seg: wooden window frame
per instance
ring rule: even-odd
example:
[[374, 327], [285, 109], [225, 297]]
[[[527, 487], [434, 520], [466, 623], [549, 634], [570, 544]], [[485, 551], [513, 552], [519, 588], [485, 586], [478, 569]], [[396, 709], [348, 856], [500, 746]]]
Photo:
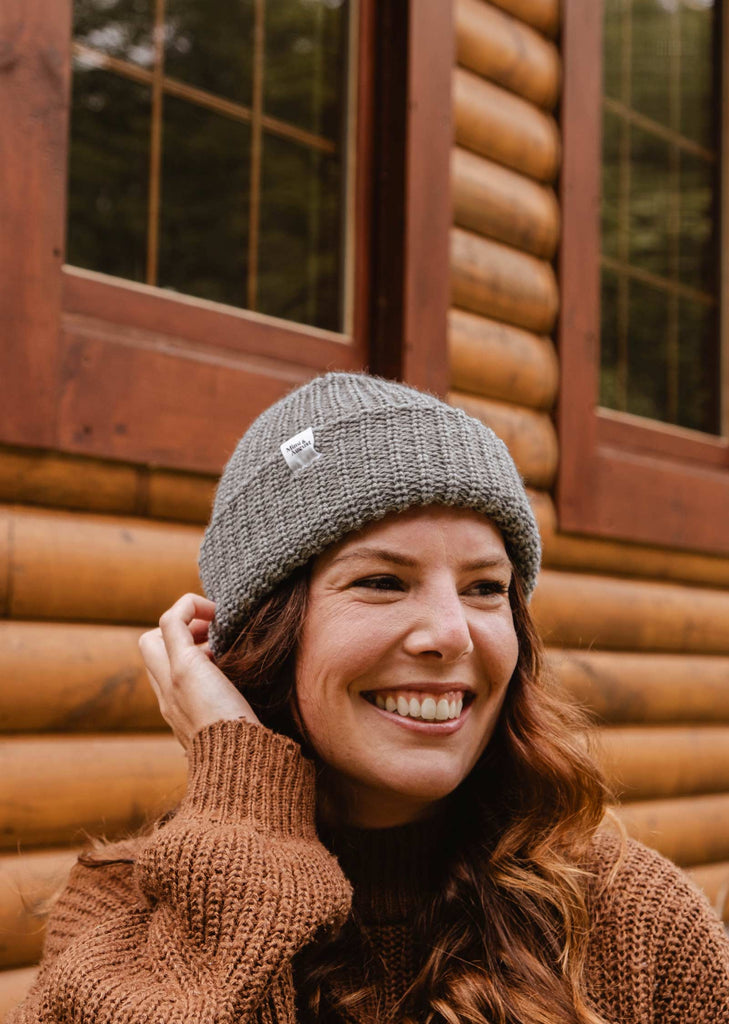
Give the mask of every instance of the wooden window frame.
[[[564, 0], [562, 31], [564, 82], [561, 109], [563, 164], [560, 185], [563, 221], [559, 266], [562, 305], [558, 333], [561, 379], [557, 415], [560, 444], [560, 464], [557, 486], [558, 523], [563, 532], [592, 535], [725, 555], [729, 554], [729, 439], [727, 435], [727, 388], [724, 389], [723, 434], [720, 438], [599, 407], [600, 339], [600, 223], [603, 0]], [[720, 270], [720, 332], [726, 376], [729, 287], [727, 259]], [[727, 178], [727, 118], [725, 101], [721, 144], [722, 182]], [[722, 202], [722, 237], [727, 238], [727, 202]]]
[[[450, 202], [448, 187], [451, 130], [450, 95], [453, 32], [451, 3], [440, 0], [360, 1], [358, 33], [356, 180], [349, 199], [354, 228], [351, 331], [339, 334], [63, 265], [71, 58], [72, 0], [8, 0], [0, 13], [0, 27], [5, 44], [0, 71], [0, 117], [7, 158], [0, 169], [0, 201], [6, 228], [0, 241], [0, 315], [4, 324], [0, 360], [5, 396], [0, 406], [0, 442], [203, 472], [217, 472], [248, 421], [296, 384], [323, 370], [372, 368], [442, 393], [447, 389], [446, 317], [449, 300], [448, 253]], [[386, 17], [397, 19], [401, 49], [379, 48], [391, 66], [375, 70], [376, 49]], [[404, 128], [393, 167], [385, 165], [392, 146], [387, 118], [375, 103], [376, 92], [384, 110]]]

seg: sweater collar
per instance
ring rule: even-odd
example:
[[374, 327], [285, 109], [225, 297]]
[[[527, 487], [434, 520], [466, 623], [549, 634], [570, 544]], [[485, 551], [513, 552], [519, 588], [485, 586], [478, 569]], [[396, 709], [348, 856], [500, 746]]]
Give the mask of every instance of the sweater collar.
[[336, 855], [354, 890], [353, 906], [362, 920], [394, 923], [413, 916], [436, 891], [443, 878], [443, 869], [447, 858], [445, 816], [440, 816], [393, 828], [371, 829], [344, 827], [328, 830], [322, 838]]

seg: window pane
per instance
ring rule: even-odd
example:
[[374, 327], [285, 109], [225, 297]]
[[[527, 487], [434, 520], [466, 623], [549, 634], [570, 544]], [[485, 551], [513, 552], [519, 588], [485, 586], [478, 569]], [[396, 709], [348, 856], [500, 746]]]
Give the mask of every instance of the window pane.
[[252, 100], [253, 16], [253, 0], [165, 0], [165, 75], [250, 107]]
[[90, 0], [74, 0], [76, 74], [70, 148], [68, 254], [69, 262], [197, 296], [337, 331], [343, 330], [347, 245], [348, 133], [356, 127], [348, 122], [350, 0]]
[[71, 114], [73, 125], [69, 157], [67, 263], [135, 280], [145, 280], [150, 126], [150, 89], [114, 74], [77, 66], [74, 70]]
[[715, 309], [686, 300], [680, 303], [679, 363], [678, 384], [678, 423], [686, 427], [713, 433], [719, 433], [719, 367], [717, 359]]
[[658, 0], [632, 0], [631, 19], [631, 90], [630, 105], [638, 112], [665, 125], [670, 124], [670, 54], [677, 44], [672, 29], [671, 4]]
[[715, 52], [716, 24], [716, 8], [713, 0], [685, 0], [680, 9], [681, 59], [681, 110], [680, 129], [682, 133], [708, 149], [716, 148], [716, 127], [713, 115], [718, 86], [717, 79], [717, 57]]
[[719, 254], [715, 251], [714, 228], [716, 217], [714, 210], [715, 193], [714, 188], [715, 166], [691, 153], [682, 153], [680, 163], [680, 234], [679, 241], [680, 277], [682, 282], [705, 292], [714, 293], [717, 287], [716, 268]]
[[74, 37], [78, 42], [114, 57], [121, 58], [145, 67], [151, 67], [154, 62], [153, 27], [153, 0], [76, 0], [74, 7]]
[[346, 51], [347, 7], [341, 0], [298, 0], [294, 2], [266, 3], [264, 101], [265, 113], [327, 138], [335, 138], [339, 134], [346, 96], [344, 55]]
[[627, 412], [660, 420], [668, 419], [667, 353], [669, 313], [669, 301], [666, 293], [633, 280], [630, 284], [629, 317], [630, 330], [628, 345], [627, 388]]
[[250, 126], [174, 98], [167, 97], [164, 104], [164, 137], [160, 216], [159, 220], [160, 238], [158, 283], [185, 293], [238, 306], [245, 305], [248, 255], [248, 204], [250, 153]]
[[340, 253], [341, 172], [338, 160], [292, 142], [267, 135], [264, 142], [259, 250], [258, 307], [264, 313], [336, 330], [341, 318], [340, 304], [342, 263]]
[[719, 431], [719, 418], [715, 384], [720, 374], [720, 340], [718, 334], [719, 278], [719, 131], [721, 108], [717, 69], [719, 38], [716, 0], [604, 0], [604, 68], [602, 210], [602, 303], [616, 303], [616, 309], [602, 309], [601, 402], [609, 407], [680, 425], [701, 424], [700, 430]]

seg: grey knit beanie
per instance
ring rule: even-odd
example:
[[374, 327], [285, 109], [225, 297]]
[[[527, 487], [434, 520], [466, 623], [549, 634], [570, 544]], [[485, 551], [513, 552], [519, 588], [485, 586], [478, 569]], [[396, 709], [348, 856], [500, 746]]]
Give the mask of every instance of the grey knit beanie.
[[346, 534], [390, 513], [433, 503], [482, 511], [501, 530], [508, 552], [530, 595], [536, 581], [541, 551], [538, 528], [518, 472], [504, 443], [486, 425], [426, 393], [377, 377], [354, 373], [330, 373], [301, 386], [262, 413], [243, 436], [222, 474], [200, 554], [200, 574], [208, 597], [216, 603], [216, 616], [209, 635], [212, 651], [219, 656], [232, 645], [247, 615], [281, 580]]

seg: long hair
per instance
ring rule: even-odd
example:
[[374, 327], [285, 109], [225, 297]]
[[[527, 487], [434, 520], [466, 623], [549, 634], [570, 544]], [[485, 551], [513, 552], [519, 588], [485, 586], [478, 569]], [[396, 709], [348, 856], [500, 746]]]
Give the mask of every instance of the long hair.
[[[543, 671], [543, 651], [517, 574], [510, 588], [510, 602], [520, 651], [493, 738], [476, 766], [450, 799], [449, 824], [455, 847], [441, 888], [415, 922], [413, 941], [424, 952], [421, 969], [399, 1007], [403, 1024], [512, 1024], [606, 1024], [588, 1004], [584, 978], [590, 920], [585, 895], [590, 875], [583, 867], [589, 845], [603, 817], [609, 793], [600, 772], [583, 743], [587, 720], [560, 696]], [[244, 694], [264, 724], [304, 742], [294, 700], [296, 649], [306, 614], [307, 572], [304, 568], [282, 583], [248, 620], [233, 646], [217, 661], [220, 668]], [[336, 939], [305, 949], [297, 969], [300, 1003], [306, 1015], [321, 1020], [327, 1009], [340, 1013], [369, 1001], [374, 994], [367, 984], [356, 993], [345, 983], [353, 962], [363, 963], [357, 918], [352, 917]]]

